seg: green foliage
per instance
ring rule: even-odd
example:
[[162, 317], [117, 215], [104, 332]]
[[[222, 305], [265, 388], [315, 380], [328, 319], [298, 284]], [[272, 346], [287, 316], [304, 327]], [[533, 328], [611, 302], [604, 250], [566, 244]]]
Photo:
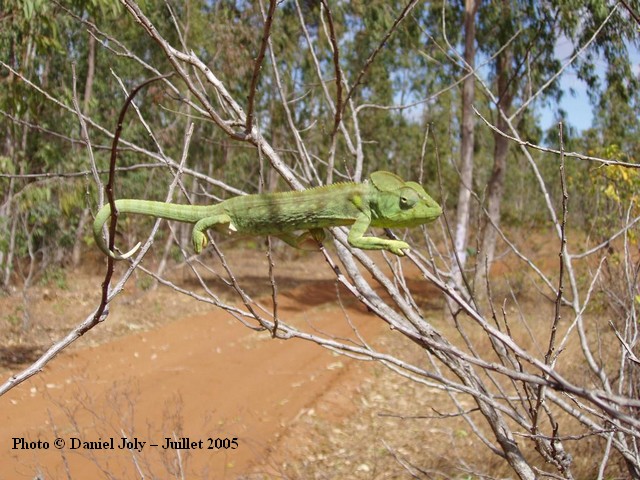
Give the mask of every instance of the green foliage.
[[67, 290], [69, 286], [68, 283], [66, 270], [56, 265], [52, 265], [44, 270], [40, 283], [45, 286], [54, 285], [59, 290]]
[[15, 169], [13, 163], [9, 157], [0, 155], [0, 171], [11, 174], [15, 173]]
[[596, 184], [602, 183], [606, 184], [600, 187], [606, 198], [616, 205], [621, 206], [630, 206], [637, 205], [638, 197], [638, 189], [640, 186], [640, 176], [637, 170], [632, 170], [626, 167], [617, 165], [602, 166], [603, 175], [594, 175]]
[[[162, 73], [172, 70], [164, 54], [126, 13], [118, 0], [73, 0], [63, 3], [77, 18], [56, 3], [42, 0], [0, 0], [0, 59], [69, 108], [64, 110], [6, 69], [1, 69], [0, 109], [12, 117], [0, 117], [5, 141], [0, 152], [0, 172], [32, 174], [89, 170], [88, 157], [79, 145], [78, 119], [74, 113], [71, 62], [75, 64], [78, 101], [95, 123], [112, 130], [125, 95], [113, 74], [120, 77], [128, 90], [152, 73], [126, 55], [114, 55], [122, 47], [96, 30], [95, 58], [91, 58], [90, 25], [78, 21], [85, 18]], [[410, 103], [450, 86], [464, 74], [443, 42], [442, 15], [449, 43], [461, 50], [464, 1], [437, 1], [418, 5], [382, 48], [378, 48], [403, 7], [390, 1], [331, 2], [331, 13], [340, 50], [340, 66], [349, 84], [343, 90], [343, 98], [374, 51], [377, 55], [353, 93], [354, 104], [392, 105]], [[451, 87], [431, 102], [402, 110], [362, 108], [357, 117], [365, 160], [365, 173], [386, 168], [405, 178], [416, 178], [421, 171], [428, 190], [437, 193], [442, 179], [442, 201], [454, 208], [458, 181], [460, 90]], [[270, 38], [278, 65], [267, 56], [259, 78], [256, 112], [263, 133], [290, 166], [300, 165], [272, 70], [277, 67], [294, 122], [323, 177], [335, 119], [327, 101], [294, 2], [279, 3]], [[545, 81], [560, 66], [554, 52], [560, 34], [579, 44], [589, 38], [611, 9], [605, 1], [589, 2], [565, 1], [549, 7], [538, 2], [481, 2], [477, 18], [477, 45], [481, 58], [492, 56], [509, 40], [511, 72], [509, 92], [517, 105], [531, 89]], [[631, 72], [627, 48], [637, 41], [633, 24], [616, 15], [596, 40], [594, 53], [581, 56], [576, 72], [592, 86], [597, 114], [594, 129], [566, 143], [611, 158], [638, 158], [638, 82]], [[259, 49], [263, 20], [258, 2], [192, 0], [170, 4], [183, 36], [182, 40], [200, 56], [240, 103], [245, 101], [253, 73], [253, 61]], [[0, 180], [0, 194], [25, 227], [17, 237], [19, 255], [25, 255], [28, 237], [36, 250], [70, 249], [89, 197], [96, 198], [92, 180], [85, 178]], [[210, 122], [197, 121], [187, 166], [252, 193], [258, 190], [260, 160], [255, 150], [227, 137]], [[634, 173], [612, 169], [593, 170], [577, 162], [566, 162], [572, 198], [585, 222], [624, 210], [639, 185]], [[504, 218], [509, 224], [529, 224], [547, 221], [535, 181], [526, 161], [513, 149], [505, 185]], [[156, 106], [153, 88], [135, 98], [167, 156], [179, 159], [186, 115], [192, 115], [181, 98], [166, 95], [158, 86], [163, 108]], [[331, 95], [336, 96], [332, 46], [326, 37], [328, 15], [319, 2], [301, 2], [300, 8], [310, 40]], [[162, 200], [172, 176], [164, 170], [140, 169], [117, 175], [116, 195]], [[480, 124], [476, 131], [474, 190], [482, 197], [491, 171], [494, 135]], [[149, 2], [138, 3], [165, 38], [177, 47], [181, 42], [168, 9]], [[131, 114], [125, 120], [123, 138], [156, 153], [157, 146], [137, 117]], [[555, 200], [560, 199], [556, 160], [541, 155], [536, 158]], [[533, 116], [527, 113], [518, 119], [518, 130], [533, 143], [544, 138]], [[340, 170], [353, 172], [354, 158], [342, 136], [338, 139], [335, 162]], [[122, 144], [118, 166], [132, 166], [149, 160]], [[100, 129], [89, 127], [93, 146], [109, 147], [111, 138]], [[474, 104], [486, 117], [495, 122], [495, 108], [483, 97]], [[9, 218], [1, 217], [0, 249], [7, 251]], [[109, 153], [101, 148], [95, 150], [99, 170], [107, 168]], [[553, 105], [560, 93], [556, 84], [540, 100]], [[96, 66], [90, 96], [84, 100], [84, 88], [90, 79], [90, 59]], [[197, 184], [193, 190], [225, 198], [225, 192]], [[608, 64], [604, 78], [594, 74], [598, 60]], [[353, 112], [347, 107], [343, 121], [352, 128]], [[618, 152], [598, 150], [599, 145], [619, 146]], [[591, 195], [598, 199], [595, 207], [587, 200]], [[427, 130], [428, 136], [423, 159], [422, 148]], [[486, 81], [496, 80], [490, 72]]]
[[169, 255], [172, 260], [178, 263], [183, 261], [184, 259], [181, 249], [178, 246], [174, 245], [170, 250], [170, 251]]
[[6, 314], [4, 318], [9, 324], [13, 328], [18, 328], [22, 324], [23, 310], [24, 310], [22, 306], [19, 306], [15, 308], [14, 312]]
[[136, 285], [140, 290], [147, 291], [151, 289], [155, 284], [156, 283], [154, 278], [150, 276], [146, 275], [142, 276], [141, 276], [136, 279]]
[[[639, 197], [640, 193], [640, 173], [637, 169], [633, 169], [618, 165], [609, 165], [590, 169], [589, 173], [593, 195], [597, 200], [598, 213], [592, 220], [592, 224], [598, 233], [606, 238], [610, 232], [619, 227], [626, 217], [634, 218], [640, 214]], [[596, 152], [604, 158], [633, 163], [633, 159], [624, 154], [617, 145], [613, 144]], [[635, 232], [629, 231], [631, 241], [638, 241]]]

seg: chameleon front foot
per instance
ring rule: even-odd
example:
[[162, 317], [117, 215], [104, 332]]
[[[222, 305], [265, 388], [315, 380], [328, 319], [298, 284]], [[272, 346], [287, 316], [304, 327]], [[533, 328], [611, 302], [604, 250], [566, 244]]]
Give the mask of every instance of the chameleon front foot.
[[353, 247], [366, 250], [386, 250], [398, 256], [402, 257], [406, 255], [406, 251], [410, 251], [410, 245], [403, 241], [382, 239], [375, 237], [363, 237], [359, 238], [349, 238], [349, 244]]
[[405, 250], [408, 251], [410, 250], [410, 246], [406, 242], [400, 241], [391, 240], [386, 249], [398, 256], [405, 256], [406, 254]]

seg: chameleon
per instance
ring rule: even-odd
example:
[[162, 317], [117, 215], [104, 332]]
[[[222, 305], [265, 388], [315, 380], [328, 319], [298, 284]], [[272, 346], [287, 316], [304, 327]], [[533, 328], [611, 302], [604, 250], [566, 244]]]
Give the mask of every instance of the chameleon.
[[[344, 182], [297, 191], [256, 194], [232, 197], [214, 205], [187, 205], [135, 199], [119, 199], [114, 202], [119, 213], [141, 214], [166, 219], [195, 224], [192, 231], [193, 250], [199, 254], [207, 244], [206, 230], [211, 228], [225, 232], [249, 235], [271, 235], [279, 238], [291, 246], [304, 249], [316, 248], [325, 238], [324, 227], [350, 226], [348, 242], [352, 247], [368, 250], [386, 250], [402, 257], [410, 247], [406, 242], [363, 235], [369, 227], [393, 228], [414, 227], [434, 221], [441, 215], [442, 209], [426, 192], [419, 183], [404, 180], [391, 172], [375, 171], [364, 183]], [[126, 254], [118, 254], [109, 250], [102, 233], [104, 225], [111, 215], [110, 204], [105, 204], [97, 213], [93, 226], [93, 233], [97, 246], [108, 256], [118, 260], [129, 258], [139, 249], [140, 242]]]

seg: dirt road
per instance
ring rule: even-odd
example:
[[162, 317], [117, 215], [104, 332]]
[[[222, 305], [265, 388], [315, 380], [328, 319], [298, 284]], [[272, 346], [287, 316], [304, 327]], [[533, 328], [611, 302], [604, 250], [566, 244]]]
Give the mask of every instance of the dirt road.
[[[45, 478], [141, 478], [169, 478], [182, 470], [187, 478], [240, 478], [256, 466], [268, 463], [267, 455], [292, 420], [314, 406], [321, 397], [331, 391], [343, 401], [335, 413], [348, 412], [352, 398], [346, 386], [357, 385], [358, 379], [349, 360], [307, 342], [272, 340], [267, 332], [254, 333], [218, 309], [207, 314], [185, 318], [152, 330], [128, 335], [104, 344], [59, 356], [40, 374], [0, 398], [0, 449], [2, 460], [0, 480], [33, 478], [40, 473]], [[334, 335], [355, 338], [343, 312], [335, 303], [335, 293], [326, 296], [327, 282], [309, 283], [281, 296], [279, 308], [283, 317], [292, 322], [312, 322], [314, 327]], [[356, 304], [346, 305], [351, 320], [368, 339], [377, 336], [383, 327], [381, 323]]]

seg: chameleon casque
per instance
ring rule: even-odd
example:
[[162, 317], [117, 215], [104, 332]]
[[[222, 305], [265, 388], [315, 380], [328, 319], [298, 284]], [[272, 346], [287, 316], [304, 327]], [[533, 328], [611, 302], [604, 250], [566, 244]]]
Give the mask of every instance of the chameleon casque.
[[[350, 226], [348, 241], [352, 247], [369, 250], [387, 250], [401, 257], [410, 247], [406, 242], [363, 235], [369, 227], [393, 228], [414, 227], [433, 221], [442, 214], [442, 209], [426, 192], [420, 184], [411, 181], [405, 182], [397, 175], [384, 171], [371, 173], [369, 181], [363, 183], [345, 182], [298, 191], [257, 194], [233, 197], [214, 205], [205, 206], [173, 204], [163, 202], [132, 199], [120, 199], [115, 202], [118, 212], [140, 214], [166, 219], [195, 224], [192, 233], [193, 249], [199, 254], [207, 243], [206, 229], [213, 228], [222, 232], [250, 235], [269, 235], [277, 237], [297, 248], [319, 247], [315, 242], [322, 242], [325, 236], [323, 227]], [[129, 258], [139, 248], [140, 242], [130, 252], [120, 255], [109, 250], [102, 234], [103, 227], [111, 215], [110, 204], [105, 204], [95, 217], [93, 229], [96, 244], [106, 255], [119, 260]], [[304, 233], [295, 234], [296, 230]]]

